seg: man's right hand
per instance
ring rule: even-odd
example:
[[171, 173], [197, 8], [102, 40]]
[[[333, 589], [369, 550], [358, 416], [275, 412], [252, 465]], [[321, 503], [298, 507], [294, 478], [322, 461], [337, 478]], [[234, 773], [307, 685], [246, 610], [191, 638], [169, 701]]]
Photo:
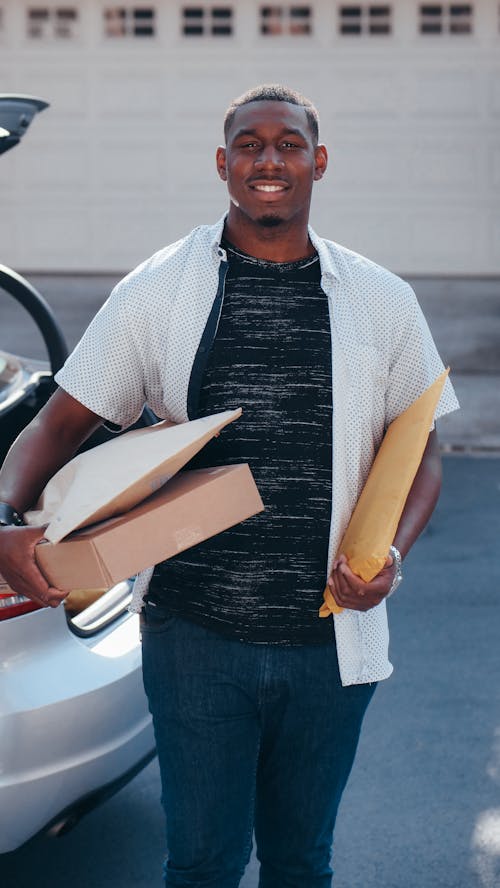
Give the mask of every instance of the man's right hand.
[[44, 527], [13, 527], [0, 527], [0, 572], [9, 586], [18, 594], [22, 594], [43, 607], [57, 607], [69, 593], [51, 587], [37, 566], [35, 555], [35, 546], [44, 536]]
[[[32, 421], [21, 433], [9, 451], [0, 472], [0, 501], [12, 504], [20, 515], [36, 503], [43, 489], [49, 480], [75, 453], [81, 445], [102, 423], [102, 419], [60, 388], [53, 395]], [[24, 595], [44, 607], [57, 607], [68, 594], [50, 586], [38, 568], [35, 557], [35, 546], [44, 535], [44, 527], [0, 526], [0, 572], [8, 584], [16, 593]]]

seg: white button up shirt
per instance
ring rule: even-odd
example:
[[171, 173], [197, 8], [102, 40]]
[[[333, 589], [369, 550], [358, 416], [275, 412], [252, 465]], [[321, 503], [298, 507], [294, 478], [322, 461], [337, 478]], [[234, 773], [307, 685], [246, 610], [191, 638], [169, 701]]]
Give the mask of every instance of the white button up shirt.
[[[331, 331], [333, 427], [332, 470], [332, 503], [328, 563], [325, 567], [325, 584], [343, 535], [387, 426], [434, 381], [444, 369], [426, 322], [410, 286], [388, 270], [331, 241], [320, 238], [310, 229], [309, 236], [320, 257], [321, 285], [328, 298]], [[224, 217], [214, 226], [199, 226], [184, 238], [153, 255], [118, 283], [55, 379], [66, 392], [106, 420], [126, 428], [139, 418], [146, 401], [159, 418], [187, 422], [187, 395], [192, 366], [218, 287], [220, 262], [226, 258], [220, 246]], [[393, 670], [388, 657], [389, 636], [385, 601], [366, 612], [345, 610], [333, 618], [342, 685], [372, 682], [387, 678]], [[459, 407], [451, 383], [447, 381], [435, 413], [436, 418]], [[153, 570], [141, 572], [136, 581], [131, 609], [139, 611]]]

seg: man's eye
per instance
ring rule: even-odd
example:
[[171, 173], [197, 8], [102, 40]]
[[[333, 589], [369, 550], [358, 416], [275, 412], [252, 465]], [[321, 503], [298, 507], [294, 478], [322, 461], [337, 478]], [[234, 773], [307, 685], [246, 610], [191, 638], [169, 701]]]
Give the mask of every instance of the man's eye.
[[286, 148], [287, 149], [292, 149], [300, 147], [295, 143], [287, 141], [282, 143], [282, 147]]
[[257, 144], [256, 142], [245, 142], [247, 143], [242, 143], [240, 147], [245, 148], [254, 148], [258, 145]]

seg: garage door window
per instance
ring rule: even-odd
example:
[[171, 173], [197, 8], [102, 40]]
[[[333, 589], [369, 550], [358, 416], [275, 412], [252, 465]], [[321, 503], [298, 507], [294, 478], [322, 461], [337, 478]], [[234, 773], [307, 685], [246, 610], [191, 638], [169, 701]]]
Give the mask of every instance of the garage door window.
[[312, 33], [312, 10], [310, 6], [298, 6], [262, 6], [260, 9], [260, 34], [268, 36], [275, 36], [290, 35], [294, 36], [309, 35]]
[[420, 5], [420, 33], [426, 35], [439, 35], [444, 34], [461, 35], [473, 33], [473, 6], [470, 4], [454, 4], [450, 5], [432, 4]]
[[127, 7], [115, 6], [106, 8], [103, 13], [104, 17], [104, 33], [107, 38], [149, 38], [155, 36], [155, 11], [154, 7]]
[[28, 38], [36, 40], [70, 39], [78, 36], [79, 18], [78, 10], [74, 7], [66, 6], [50, 7], [34, 6], [27, 9], [27, 34]]
[[368, 36], [389, 35], [392, 31], [392, 7], [388, 5], [371, 5], [367, 6], [351, 5], [341, 5], [339, 9], [339, 18], [338, 29], [340, 34], [346, 36]]
[[233, 35], [233, 8], [225, 6], [190, 6], [182, 8], [182, 34], [186, 37], [226, 37]]

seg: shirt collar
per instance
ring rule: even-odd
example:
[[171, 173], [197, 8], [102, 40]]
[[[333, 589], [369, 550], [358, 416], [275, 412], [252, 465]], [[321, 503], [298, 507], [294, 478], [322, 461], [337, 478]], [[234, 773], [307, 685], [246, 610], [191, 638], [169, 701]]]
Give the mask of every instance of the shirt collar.
[[322, 273], [323, 277], [332, 277], [338, 280], [340, 279], [340, 272], [337, 265], [331, 248], [324, 239], [317, 235], [310, 225], [308, 227], [309, 237], [319, 256]]
[[[308, 231], [311, 242], [317, 251], [319, 256], [322, 275], [327, 277], [340, 278], [340, 273], [331, 250], [324, 239], [318, 236], [311, 226], [308, 226]], [[226, 259], [226, 253], [220, 245], [227, 213], [225, 213], [212, 228], [211, 247], [213, 254], [220, 259]]]

